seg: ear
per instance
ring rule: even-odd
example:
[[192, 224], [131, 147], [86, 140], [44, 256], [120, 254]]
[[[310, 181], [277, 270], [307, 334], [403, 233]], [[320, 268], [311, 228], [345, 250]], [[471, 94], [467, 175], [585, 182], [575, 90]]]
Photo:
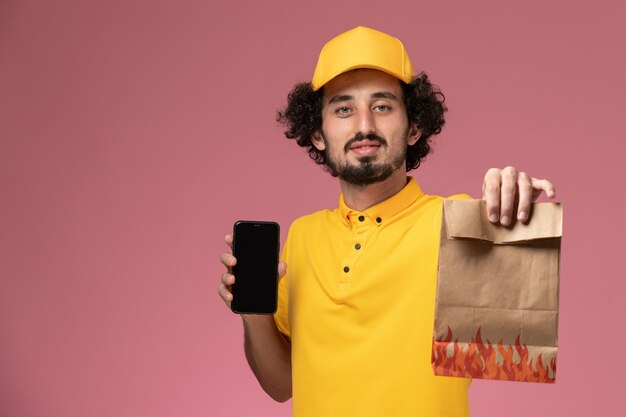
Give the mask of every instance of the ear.
[[314, 147], [320, 151], [324, 151], [326, 146], [320, 131], [315, 131], [311, 136], [312, 143]]
[[407, 142], [409, 146], [411, 146], [415, 144], [419, 140], [421, 136], [421, 132], [420, 130], [415, 123], [411, 123], [410, 127], [409, 128], [409, 133], [407, 137]]

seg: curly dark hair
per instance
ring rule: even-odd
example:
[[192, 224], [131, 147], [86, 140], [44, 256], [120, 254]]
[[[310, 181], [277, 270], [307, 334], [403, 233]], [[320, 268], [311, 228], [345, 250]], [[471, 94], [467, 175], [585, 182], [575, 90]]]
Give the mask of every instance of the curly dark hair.
[[[422, 133], [416, 144], [407, 147], [406, 167], [407, 171], [418, 168], [421, 162], [431, 151], [431, 137], [440, 133], [445, 122], [444, 117], [447, 108], [444, 104], [445, 97], [438, 87], [430, 82], [426, 74], [422, 72], [408, 83], [401, 82], [403, 97], [409, 123], [415, 123]], [[322, 129], [322, 108], [323, 88], [314, 92], [310, 83], [298, 83], [288, 95], [288, 102], [285, 109], [277, 112], [276, 120], [286, 128], [284, 134], [289, 139], [295, 139], [298, 145], [307, 149], [309, 155], [317, 164], [326, 165], [326, 153], [315, 148], [312, 142], [312, 135]]]

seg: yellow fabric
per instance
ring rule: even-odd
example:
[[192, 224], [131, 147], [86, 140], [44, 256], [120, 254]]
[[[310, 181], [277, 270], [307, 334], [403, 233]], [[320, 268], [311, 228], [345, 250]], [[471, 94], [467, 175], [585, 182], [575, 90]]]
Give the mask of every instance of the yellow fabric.
[[384, 71], [408, 84], [413, 76], [413, 69], [407, 51], [400, 40], [384, 33], [367, 27], [359, 26], [335, 37], [326, 44], [320, 53], [311, 83], [314, 91], [319, 89], [333, 78], [345, 72], [359, 68], [369, 68]]
[[275, 316], [278, 327], [292, 341], [293, 417], [443, 416], [452, 417], [469, 415], [468, 394], [469, 379], [434, 376], [430, 363], [435, 301], [438, 254], [443, 198], [423, 193], [413, 178], [400, 193], [363, 212], [354, 211], [347, 207], [341, 196], [339, 209], [320, 211], [298, 219], [291, 226], [281, 257], [288, 263], [286, 276], [279, 283], [279, 308]]

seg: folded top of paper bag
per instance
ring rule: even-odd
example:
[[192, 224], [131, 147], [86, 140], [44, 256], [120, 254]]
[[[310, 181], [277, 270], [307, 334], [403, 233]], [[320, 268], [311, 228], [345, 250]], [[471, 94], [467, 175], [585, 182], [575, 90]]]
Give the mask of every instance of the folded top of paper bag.
[[539, 239], [558, 238], [562, 236], [562, 207], [560, 203], [536, 203], [532, 205], [530, 219], [526, 224], [516, 220], [511, 226], [507, 227], [491, 223], [487, 217], [486, 202], [482, 200], [445, 200], [445, 219], [447, 230], [447, 237], [453, 239], [476, 239], [491, 242], [496, 244], [522, 242]]

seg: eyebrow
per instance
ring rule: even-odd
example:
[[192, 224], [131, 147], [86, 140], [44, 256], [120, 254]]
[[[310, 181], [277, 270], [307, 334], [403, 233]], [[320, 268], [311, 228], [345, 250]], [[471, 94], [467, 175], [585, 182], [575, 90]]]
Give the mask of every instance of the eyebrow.
[[[397, 96], [391, 92], [385, 91], [376, 92], [371, 95], [371, 98], [384, 98], [388, 99], [397, 100]], [[350, 95], [340, 95], [332, 97], [327, 104], [331, 104], [339, 102], [349, 101], [355, 98]]]
[[396, 100], [398, 99], [395, 94], [392, 94], [394, 93], [383, 91], [385, 92], [377, 92], [372, 94], [372, 98], [385, 98], [389, 99]]
[[332, 97], [328, 103], [328, 104], [332, 104], [337, 102], [348, 101], [353, 99], [355, 97], [348, 95], [339, 95], [341, 96], [336, 96]]

